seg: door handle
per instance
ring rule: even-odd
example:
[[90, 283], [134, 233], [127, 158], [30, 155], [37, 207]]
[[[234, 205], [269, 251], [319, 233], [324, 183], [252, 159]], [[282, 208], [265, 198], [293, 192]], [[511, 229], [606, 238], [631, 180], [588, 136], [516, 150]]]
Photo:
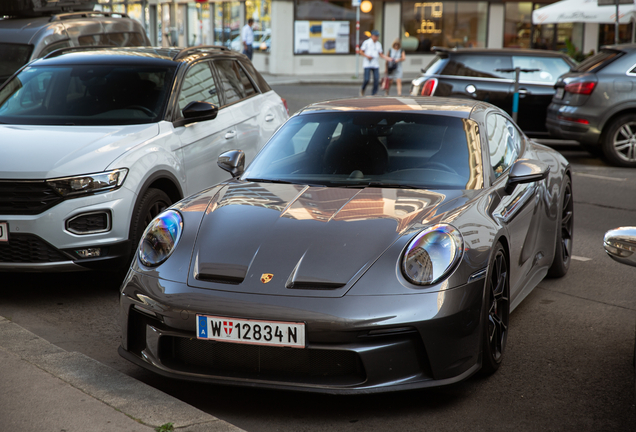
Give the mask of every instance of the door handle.
[[270, 122], [274, 120], [274, 115], [272, 114], [267, 114], [265, 117], [265, 121], [268, 122]]
[[518, 91], [520, 97], [524, 97], [526, 95], [531, 93], [526, 89], [520, 88]]
[[234, 131], [228, 131], [225, 135], [225, 139], [227, 139], [228, 140], [236, 137], [236, 132]]

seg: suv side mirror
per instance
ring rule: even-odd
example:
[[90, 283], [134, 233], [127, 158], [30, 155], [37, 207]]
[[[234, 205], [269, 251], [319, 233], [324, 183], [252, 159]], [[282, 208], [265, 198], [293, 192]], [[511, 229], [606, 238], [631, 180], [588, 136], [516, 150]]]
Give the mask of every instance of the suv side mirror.
[[215, 105], [207, 102], [194, 101], [187, 104], [182, 111], [183, 119], [178, 120], [174, 123], [175, 127], [182, 126], [191, 123], [213, 119], [217, 116], [219, 108]]
[[613, 230], [607, 231], [604, 237], [604, 248], [606, 252], [611, 258], [620, 263], [629, 265], [636, 266], [636, 255], [633, 253], [636, 252], [636, 227], [621, 227]]
[[233, 177], [237, 177], [244, 173], [245, 159], [245, 153], [241, 150], [231, 150], [223, 153], [219, 155], [217, 162], [218, 166], [224, 170], [229, 172]]
[[517, 184], [523, 184], [543, 180], [548, 176], [550, 170], [550, 166], [535, 160], [521, 159], [514, 163], [510, 171], [507, 184], [505, 190], [506, 194], [511, 194]]

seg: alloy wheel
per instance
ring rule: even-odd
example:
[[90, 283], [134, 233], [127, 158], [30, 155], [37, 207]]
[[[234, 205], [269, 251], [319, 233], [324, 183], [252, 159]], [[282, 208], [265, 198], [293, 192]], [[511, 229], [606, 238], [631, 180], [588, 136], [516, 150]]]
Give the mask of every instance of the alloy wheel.
[[570, 184], [568, 184], [564, 192], [562, 213], [561, 218], [561, 225], [562, 259], [565, 264], [570, 260], [571, 256], [573, 240], [573, 207], [572, 190]]
[[628, 162], [636, 162], [636, 122], [628, 122], [619, 127], [614, 135], [612, 143], [618, 157]]
[[493, 267], [489, 283], [488, 336], [489, 340], [490, 354], [497, 363], [502, 357], [506, 341], [508, 328], [509, 302], [508, 272], [506, 260], [502, 251], [498, 251], [493, 263]]

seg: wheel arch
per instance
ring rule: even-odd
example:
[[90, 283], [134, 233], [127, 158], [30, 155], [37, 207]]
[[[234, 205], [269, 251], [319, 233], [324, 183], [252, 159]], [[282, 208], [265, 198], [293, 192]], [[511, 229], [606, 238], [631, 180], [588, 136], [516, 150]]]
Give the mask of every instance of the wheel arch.
[[612, 110], [609, 114], [605, 116], [599, 124], [599, 129], [601, 132], [599, 135], [599, 144], [604, 140], [608, 125], [610, 125], [619, 117], [628, 114], [636, 115], [636, 105], [628, 105], [630, 106], [619, 107], [618, 109]]

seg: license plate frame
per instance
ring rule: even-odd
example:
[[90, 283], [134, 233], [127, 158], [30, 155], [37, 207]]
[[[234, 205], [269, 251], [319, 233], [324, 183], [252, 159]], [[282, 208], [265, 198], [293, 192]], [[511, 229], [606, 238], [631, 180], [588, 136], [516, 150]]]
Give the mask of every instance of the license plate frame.
[[296, 322], [274, 321], [226, 317], [197, 314], [196, 323], [197, 339], [251, 345], [286, 347], [302, 349], [306, 348], [305, 330], [306, 326], [304, 322]]
[[7, 244], [9, 241], [9, 227], [8, 222], [0, 222], [0, 243], [6, 242]]

